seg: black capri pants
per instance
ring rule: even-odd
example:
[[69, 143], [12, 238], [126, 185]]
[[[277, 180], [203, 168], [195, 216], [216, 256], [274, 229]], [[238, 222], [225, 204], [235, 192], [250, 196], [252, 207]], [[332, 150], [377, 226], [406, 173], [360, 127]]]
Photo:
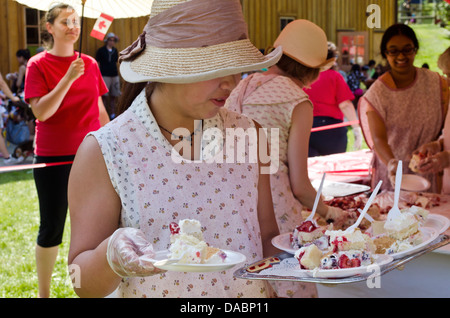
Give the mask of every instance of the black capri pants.
[[[311, 157], [327, 155], [338, 153], [346, 152], [347, 144], [347, 127], [341, 127], [320, 131], [312, 132], [310, 136], [309, 145], [309, 152], [308, 156]], [[314, 117], [313, 124], [313, 128], [335, 124], [341, 123], [344, 121], [329, 117], [322, 116]]]
[[[33, 173], [39, 201], [40, 219], [40, 225], [37, 240], [38, 245], [45, 248], [61, 245], [65, 223], [68, 207], [68, 199], [67, 195], [68, 187], [68, 181], [72, 163], [68, 164], [40, 168], [34, 168]], [[75, 155], [69, 156], [35, 156], [34, 163], [44, 163], [73, 162]]]

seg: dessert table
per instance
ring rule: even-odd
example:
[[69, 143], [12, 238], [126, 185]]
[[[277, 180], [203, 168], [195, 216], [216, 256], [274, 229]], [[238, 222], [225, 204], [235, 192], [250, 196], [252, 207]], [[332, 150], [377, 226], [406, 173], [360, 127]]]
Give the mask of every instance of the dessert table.
[[[411, 298], [416, 297], [435, 298], [450, 297], [450, 244], [449, 244], [406, 263], [402, 270], [396, 269], [379, 277], [379, 285], [365, 282], [359, 282], [347, 284], [331, 285], [317, 284], [319, 297], [324, 298], [338, 297], [343, 298], [378, 298], [395, 298], [400, 297]], [[369, 184], [369, 168], [373, 153], [369, 150], [359, 150], [361, 151], [350, 152], [319, 157], [308, 158], [308, 167], [310, 180], [320, 179], [325, 171], [327, 174], [327, 180], [342, 182]], [[430, 213], [442, 215], [450, 219], [450, 195], [439, 195], [440, 205], [428, 208]], [[444, 234], [450, 235], [450, 227]]]
[[367, 149], [362, 150], [335, 154], [325, 156], [311, 157], [308, 158], [308, 172], [310, 180], [321, 179], [324, 172], [328, 173], [326, 179], [330, 181], [346, 182], [370, 184], [369, 169], [372, 158], [372, 151]]

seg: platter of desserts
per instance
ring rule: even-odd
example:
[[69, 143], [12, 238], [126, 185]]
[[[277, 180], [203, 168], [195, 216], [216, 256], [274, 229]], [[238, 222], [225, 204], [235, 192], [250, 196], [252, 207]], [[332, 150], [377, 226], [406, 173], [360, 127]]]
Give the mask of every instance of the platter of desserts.
[[[373, 273], [383, 266], [391, 263], [393, 259], [392, 256], [386, 255], [374, 255], [369, 263], [355, 267], [343, 267], [345, 262], [351, 262], [360, 258], [360, 255], [355, 255], [359, 252], [349, 252], [346, 257], [344, 253], [339, 257], [328, 258], [328, 262], [332, 262], [329, 260], [331, 259], [337, 263], [341, 263], [341, 265], [336, 264], [336, 268], [330, 269], [319, 267], [312, 269], [304, 269], [298, 268], [292, 269], [291, 275], [303, 277], [326, 278], [345, 278], [360, 275], [364, 276]], [[280, 266], [291, 267], [295, 264], [296, 257], [292, 258], [287, 258], [280, 262]], [[261, 272], [261, 274], [276, 274], [277, 268], [273, 267]]]
[[[443, 216], [429, 213], [425, 208], [414, 206], [403, 207], [397, 217], [393, 219], [382, 217], [369, 221], [370, 227], [363, 229], [356, 227], [351, 230], [343, 228], [334, 230], [332, 224], [320, 223], [315, 219], [303, 221], [290, 232], [279, 235], [272, 239], [272, 245], [285, 252], [282, 257], [277, 256], [278, 262], [261, 262], [256, 266], [258, 270], [247, 271], [247, 273], [239, 272], [239, 276], [243, 278], [250, 276], [260, 279], [264, 276], [268, 279], [311, 281], [311, 279], [333, 279], [336, 283], [340, 281], [351, 282], [366, 277], [375, 270], [379, 273], [385, 272], [388, 268], [393, 269], [427, 252], [445, 245], [449, 243], [449, 236], [441, 234], [448, 229], [450, 220]], [[363, 211], [359, 210], [361, 220], [366, 216], [362, 213], [367, 213], [368, 207]]]
[[154, 266], [163, 270], [183, 272], [204, 272], [221, 271], [229, 269], [246, 260], [246, 256], [240, 253], [211, 246], [205, 242], [201, 228], [201, 224], [198, 220], [188, 219], [183, 219], [178, 223], [172, 222], [169, 227], [171, 232], [170, 237], [170, 246], [168, 250], [162, 251], [158, 251], [152, 261]]
[[[303, 270], [299, 269], [299, 265], [297, 260], [292, 254], [284, 252], [275, 255], [260, 261], [245, 266], [238, 269], [234, 272], [234, 277], [241, 279], [256, 280], [270, 280], [319, 283], [330, 285], [335, 285], [352, 283], [365, 281], [370, 278], [381, 276], [403, 266], [409, 262], [425, 254], [442, 247], [450, 243], [450, 236], [441, 233], [436, 240], [422, 249], [394, 261], [390, 255], [384, 255], [376, 256], [375, 263], [371, 265], [361, 267], [360, 269], [347, 269], [327, 270], [316, 270], [314, 276], [314, 271]], [[253, 270], [256, 266], [258, 270]]]

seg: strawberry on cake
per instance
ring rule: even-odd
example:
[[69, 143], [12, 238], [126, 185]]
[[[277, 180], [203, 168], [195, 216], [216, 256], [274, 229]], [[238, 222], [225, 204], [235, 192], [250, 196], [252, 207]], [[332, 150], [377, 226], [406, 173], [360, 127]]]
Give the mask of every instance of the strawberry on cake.
[[301, 269], [338, 269], [365, 266], [369, 265], [373, 263], [373, 259], [372, 255], [375, 251], [375, 247], [370, 237], [366, 234], [362, 233], [358, 228], [351, 232], [347, 232], [340, 230], [334, 231], [326, 230], [325, 235], [329, 240], [328, 250], [324, 252], [318, 249], [316, 245], [311, 245], [301, 248], [296, 252], [295, 257], [299, 262]]
[[200, 222], [196, 220], [185, 219], [180, 221], [179, 224], [172, 222], [170, 225], [171, 234], [170, 239], [171, 244], [169, 249], [170, 255], [169, 259], [180, 259], [177, 263], [184, 264], [210, 264], [223, 263], [228, 255], [218, 248], [209, 246], [204, 240]]
[[325, 229], [319, 226], [315, 220], [306, 220], [294, 229], [291, 235], [291, 246], [296, 249], [312, 244], [316, 245], [321, 249], [326, 249], [328, 246], [328, 241], [327, 237], [324, 237], [324, 233]]

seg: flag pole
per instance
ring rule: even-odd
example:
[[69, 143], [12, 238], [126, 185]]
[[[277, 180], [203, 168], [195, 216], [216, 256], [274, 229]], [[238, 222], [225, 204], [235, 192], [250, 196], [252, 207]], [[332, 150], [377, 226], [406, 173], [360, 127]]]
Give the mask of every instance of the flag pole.
[[82, 4], [82, 8], [81, 21], [80, 29], [79, 46], [79, 59], [81, 56], [82, 47], [83, 33], [83, 28], [84, 12], [84, 8], [86, 0], [81, 0]]

